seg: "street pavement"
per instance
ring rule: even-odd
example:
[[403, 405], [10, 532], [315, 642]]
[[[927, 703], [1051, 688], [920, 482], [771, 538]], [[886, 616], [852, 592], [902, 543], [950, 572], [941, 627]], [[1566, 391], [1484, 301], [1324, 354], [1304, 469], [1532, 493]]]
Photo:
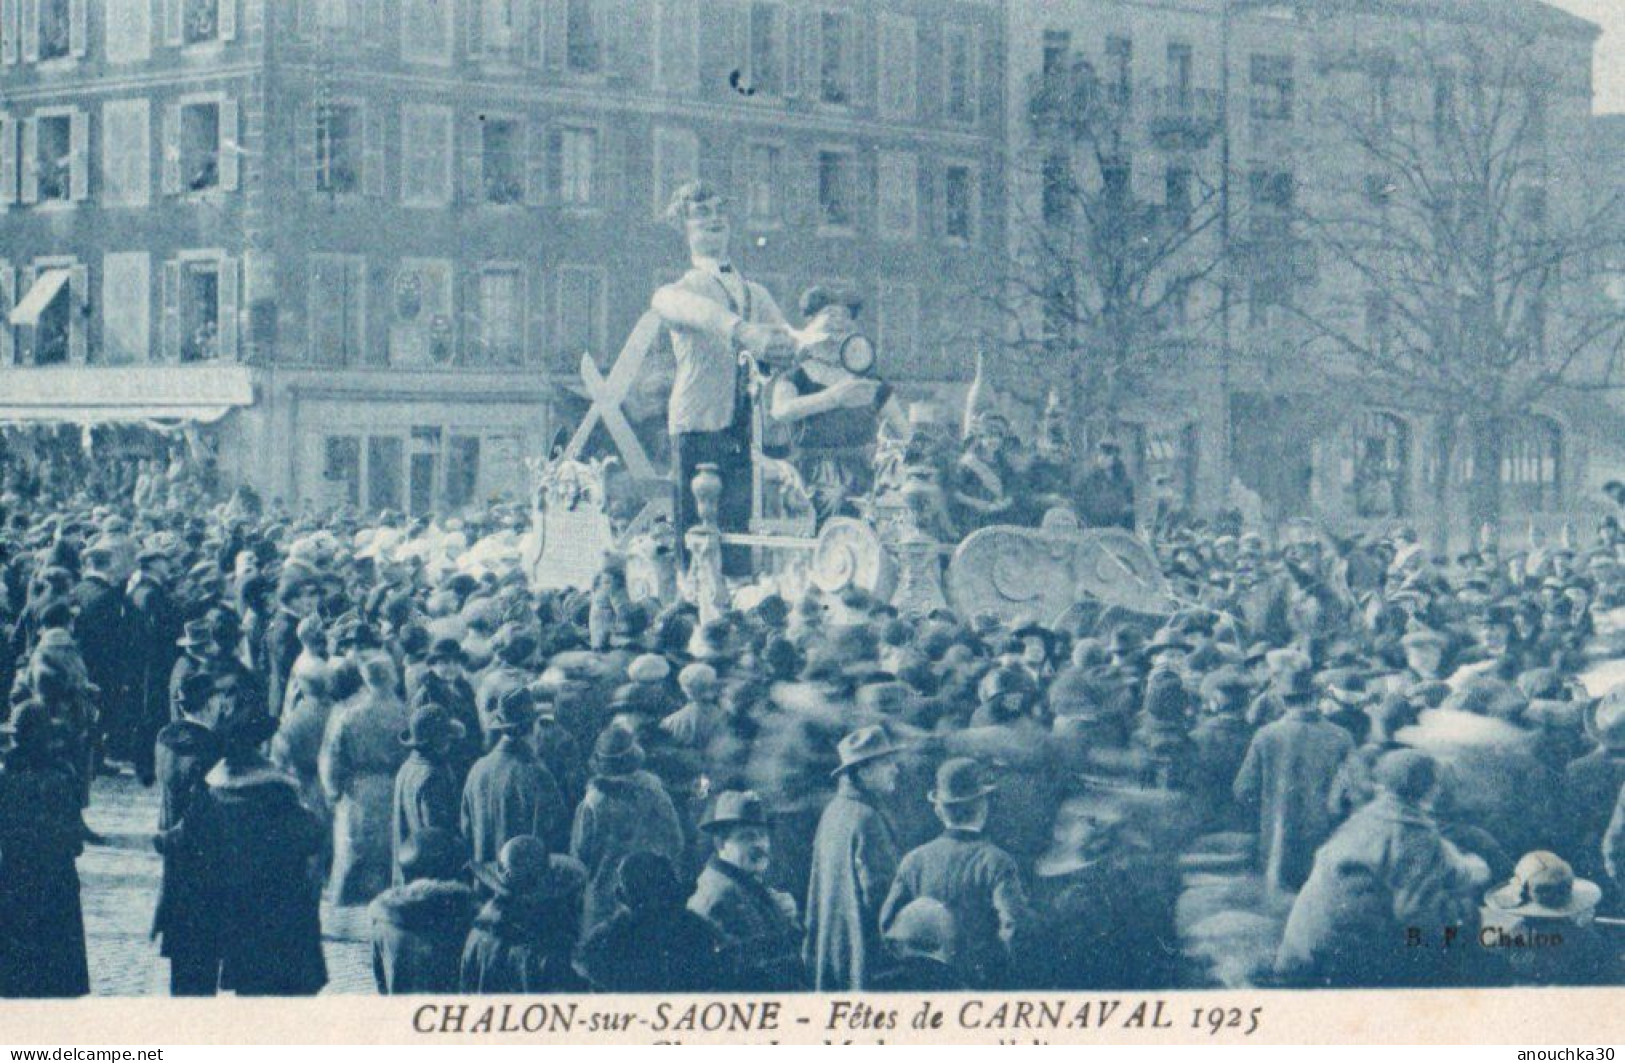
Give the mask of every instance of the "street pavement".
[[[86, 818], [92, 829], [107, 839], [105, 845], [87, 846], [78, 863], [85, 920], [92, 992], [99, 996], [167, 995], [168, 967], [149, 934], [160, 875], [160, 862], [151, 841], [158, 817], [157, 790], [142, 787], [131, 776], [99, 777]], [[370, 960], [369, 927], [365, 907], [336, 908], [322, 904], [323, 945], [330, 979], [324, 993], [375, 993]]]

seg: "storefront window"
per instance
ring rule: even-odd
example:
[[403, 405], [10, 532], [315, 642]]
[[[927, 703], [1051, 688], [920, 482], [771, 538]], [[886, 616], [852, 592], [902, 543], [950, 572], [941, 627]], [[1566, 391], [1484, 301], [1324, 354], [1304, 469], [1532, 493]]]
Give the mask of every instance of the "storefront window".
[[476, 436], [452, 436], [447, 454], [445, 500], [447, 509], [456, 509], [475, 503], [479, 480], [481, 440]]
[[404, 447], [402, 438], [389, 436], [374, 436], [368, 438], [367, 457], [367, 508], [374, 512], [389, 509], [398, 510], [402, 507]]
[[1393, 415], [1380, 412], [1364, 414], [1355, 424], [1353, 434], [1352, 500], [1356, 516], [1363, 518], [1403, 517], [1408, 511], [1408, 473], [1410, 449], [1409, 425]]
[[323, 472], [322, 477], [328, 500], [339, 501], [349, 505], [358, 505], [360, 500], [361, 470], [361, 450], [359, 437], [351, 436], [330, 436], [325, 439]]
[[219, 265], [212, 261], [188, 262], [183, 274], [181, 358], [182, 362], [207, 362], [219, 359]]
[[1561, 500], [1562, 436], [1560, 427], [1550, 419], [1531, 415], [1513, 424], [1503, 438], [1502, 465], [1503, 502], [1507, 511], [1532, 513], [1558, 509]]

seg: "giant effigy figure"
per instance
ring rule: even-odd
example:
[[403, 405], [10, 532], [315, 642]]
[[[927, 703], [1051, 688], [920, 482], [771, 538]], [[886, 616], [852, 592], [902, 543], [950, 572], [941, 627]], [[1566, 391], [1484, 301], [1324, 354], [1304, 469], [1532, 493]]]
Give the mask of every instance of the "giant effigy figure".
[[794, 365], [774, 380], [769, 409], [774, 422], [789, 429], [789, 456], [812, 498], [820, 522], [837, 515], [856, 516], [855, 501], [869, 494], [872, 486], [876, 436], [882, 429], [895, 439], [907, 434], [906, 416], [889, 386], [874, 375], [874, 351], [853, 326], [863, 306], [856, 294], [841, 288], [816, 286], [803, 293], [800, 309], [807, 323], [800, 334]]
[[[651, 305], [669, 330], [677, 368], [668, 404], [668, 427], [672, 442], [675, 541], [685, 551], [685, 534], [697, 518], [691, 483], [700, 464], [714, 464], [723, 486], [718, 515], [722, 532], [747, 531], [751, 510], [752, 472], [752, 407], [750, 359], [785, 362], [795, 349], [790, 329], [776, 302], [762, 285], [744, 279], [730, 258], [731, 227], [722, 195], [706, 182], [690, 182], [677, 189], [667, 211], [667, 219], [685, 234], [691, 265], [681, 278], [656, 290]], [[743, 577], [749, 574], [748, 552], [731, 548], [723, 554], [726, 575]]]

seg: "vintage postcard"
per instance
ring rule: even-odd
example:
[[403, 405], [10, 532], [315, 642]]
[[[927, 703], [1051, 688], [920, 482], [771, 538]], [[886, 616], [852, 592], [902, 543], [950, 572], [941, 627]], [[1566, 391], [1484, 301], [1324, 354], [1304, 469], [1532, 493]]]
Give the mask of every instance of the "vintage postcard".
[[1561, 1042], [1606, 1061], [1625, 1030], [1625, 296], [1625, 5], [1613, 0], [0, 0], [0, 961], [0, 1039], [31, 1044], [953, 1043]]

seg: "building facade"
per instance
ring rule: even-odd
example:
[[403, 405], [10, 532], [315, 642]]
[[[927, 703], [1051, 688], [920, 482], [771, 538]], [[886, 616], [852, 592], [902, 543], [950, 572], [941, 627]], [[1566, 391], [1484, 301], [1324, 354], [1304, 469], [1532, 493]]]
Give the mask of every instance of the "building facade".
[[[1471, 534], [1465, 497], [1472, 458], [1461, 444], [1442, 462], [1440, 421], [1415, 394], [1358, 386], [1370, 376], [1358, 353], [1378, 349], [1379, 332], [1395, 326], [1368, 278], [1327, 250], [1313, 219], [1378, 219], [1395, 192], [1351, 129], [1393, 121], [1394, 137], [1454, 121], [1456, 101], [1477, 89], [1471, 71], [1434, 60], [1431, 49], [1468, 26], [1520, 35], [1541, 69], [1553, 72], [1514, 123], [1535, 156], [1525, 200], [1542, 216], [1578, 218], [1593, 201], [1584, 158], [1597, 27], [1541, 4], [1263, 3], [1247, 0], [1096, 0], [1063, 6], [1018, 0], [1008, 5], [1007, 122], [1012, 158], [1044, 156], [1058, 139], [1047, 119], [1057, 97], [1103, 99], [1113, 108], [1111, 173], [1134, 210], [1161, 215], [1187, 208], [1192, 186], [1210, 190], [1212, 211], [1188, 254], [1210, 264], [1167, 329], [1182, 357], [1124, 407], [1120, 427], [1144, 485], [1165, 477], [1178, 497], [1202, 511], [1234, 506], [1273, 523], [1298, 516], [1328, 518], [1340, 525], [1446, 527], [1457, 541]], [[1589, 507], [1608, 460], [1601, 447], [1614, 433], [1611, 413], [1585, 398], [1605, 369], [1582, 358], [1507, 429], [1499, 457], [1502, 512], [1507, 527], [1563, 522]], [[1020, 218], [1046, 220], [1050, 175], [1041, 166], [1013, 167], [1008, 186], [1013, 254], [1020, 255]]]
[[739, 267], [766, 284], [789, 313], [804, 286], [838, 279], [859, 288], [885, 370], [921, 386], [966, 375], [971, 358], [944, 293], [974, 277], [985, 248], [1003, 246], [1003, 18], [991, 1], [749, 0], [5, 0], [0, 9], [0, 229], [4, 234], [0, 284], [14, 326], [6, 331], [7, 421], [115, 421], [151, 393], [170, 398], [135, 411], [150, 424], [208, 426], [226, 479], [290, 501], [429, 513], [524, 489], [524, 463], [584, 410], [577, 367], [585, 354], [607, 368], [659, 284], [686, 268], [680, 237], [659, 216], [674, 186], [701, 175], [731, 193]]

